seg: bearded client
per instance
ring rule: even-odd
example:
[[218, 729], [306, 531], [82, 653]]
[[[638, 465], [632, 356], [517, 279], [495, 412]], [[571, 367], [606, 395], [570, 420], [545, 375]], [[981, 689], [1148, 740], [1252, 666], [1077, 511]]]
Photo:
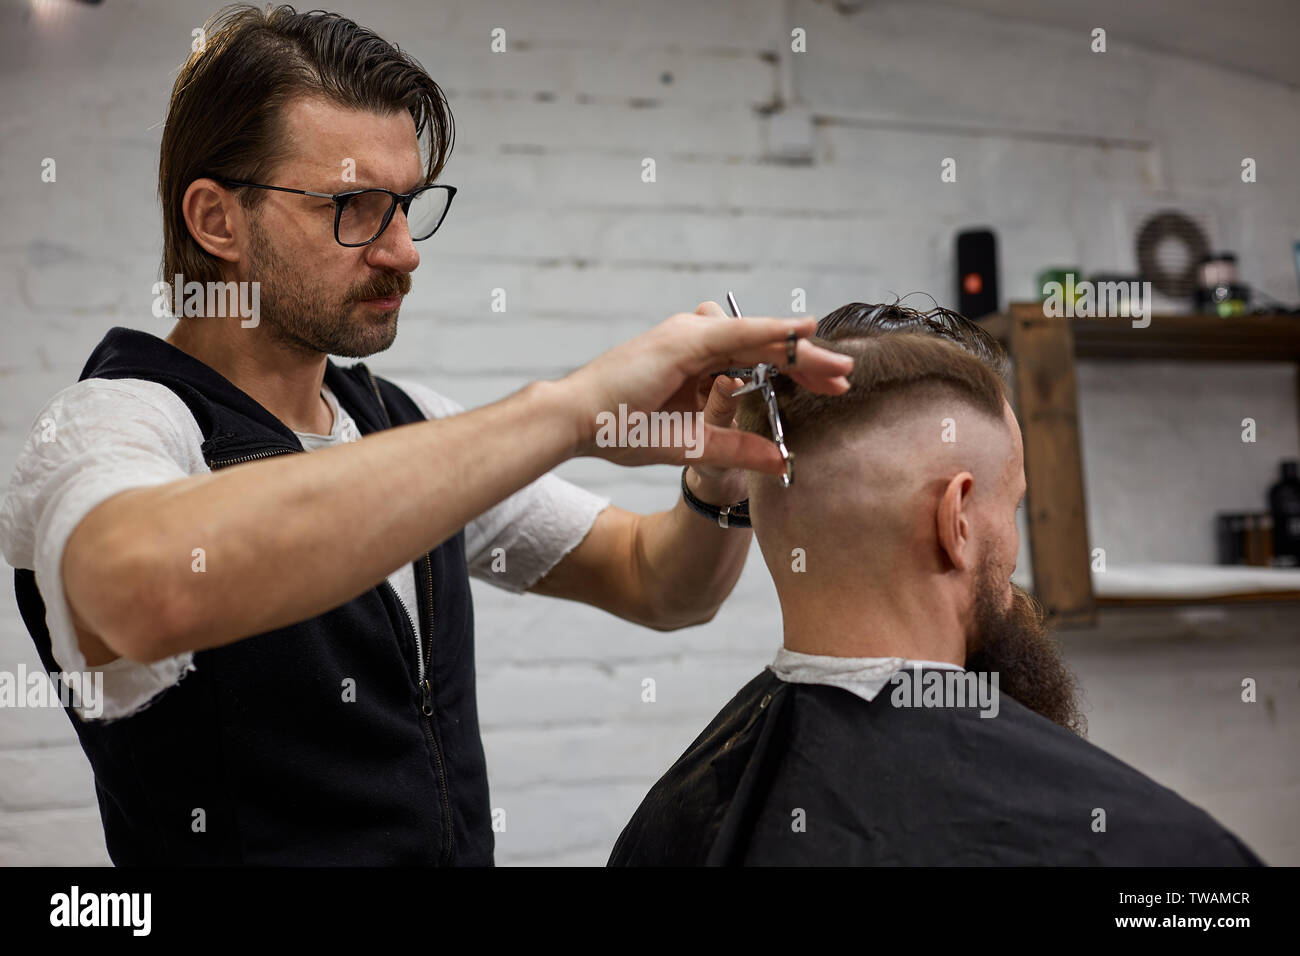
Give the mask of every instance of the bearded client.
[[[655, 785], [621, 834], [610, 865], [774, 864], [963, 865], [1252, 865], [1261, 860], [1202, 810], [1085, 740], [1075, 685], [1032, 597], [1011, 583], [1019, 542], [1015, 513], [1026, 491], [1020, 430], [1006, 398], [1006, 359], [994, 340], [957, 314], [853, 305], [828, 315], [819, 326], [820, 342], [856, 358], [849, 392], [842, 396], [814, 396], [780, 375], [772, 385], [798, 477], [787, 489], [777, 477], [749, 475], [749, 516], [780, 599], [784, 644], [770, 666], [744, 686]], [[770, 435], [764, 395], [750, 394], [737, 417], [741, 428]], [[909, 691], [921, 685], [974, 691], [939, 701]]]

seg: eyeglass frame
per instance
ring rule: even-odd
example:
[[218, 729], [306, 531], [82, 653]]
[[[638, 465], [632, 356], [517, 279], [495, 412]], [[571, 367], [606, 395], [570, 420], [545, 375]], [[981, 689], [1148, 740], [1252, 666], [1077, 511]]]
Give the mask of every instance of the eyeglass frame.
[[[339, 245], [348, 248], [358, 248], [372, 244], [382, 235], [389, 225], [399, 203], [403, 206], [404, 216], [408, 213], [410, 205], [417, 196], [432, 189], [442, 189], [448, 191], [447, 203], [440, 218], [428, 235], [418, 238], [412, 236], [412, 241], [424, 241], [436, 233], [445, 220], [458, 189], [454, 186], [435, 183], [422, 185], [406, 195], [380, 187], [370, 187], [333, 194], [226, 179], [218, 179], [222, 184], [228, 186], [258, 188], [332, 200], [335, 206], [334, 229], [334, 238]], [[344, 243], [339, 236], [339, 227], [343, 210], [350, 199], [368, 192], [385, 192], [392, 200], [377, 232], [368, 240], [358, 243]]]

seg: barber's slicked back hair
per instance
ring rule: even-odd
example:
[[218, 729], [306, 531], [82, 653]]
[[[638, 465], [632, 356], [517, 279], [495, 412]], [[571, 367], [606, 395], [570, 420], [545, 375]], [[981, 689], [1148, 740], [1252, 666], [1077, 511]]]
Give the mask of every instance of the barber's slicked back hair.
[[939, 307], [923, 312], [903, 306], [897, 302], [890, 304], [871, 304], [855, 302], [840, 307], [819, 320], [815, 335], [830, 342], [846, 337], [903, 332], [924, 334], [951, 341], [988, 365], [1006, 382], [1009, 376], [1009, 364], [1004, 350], [994, 337], [979, 325], [957, 312]]
[[[340, 15], [317, 10], [299, 13], [289, 4], [263, 10], [246, 3], [225, 7], [204, 25], [203, 41], [181, 68], [173, 88], [160, 150], [159, 189], [164, 225], [163, 277], [169, 281], [176, 272], [200, 283], [219, 280], [218, 263], [191, 236], [182, 213], [182, 200], [189, 185], [202, 176], [265, 183], [290, 146], [284, 141], [282, 123], [285, 104], [302, 95], [318, 95], [344, 107], [383, 113], [406, 111], [412, 116], [426, 165], [424, 182], [434, 182], [447, 162], [454, 140], [454, 122], [443, 91], [415, 59], [373, 32]], [[263, 190], [243, 189], [240, 202], [252, 209], [266, 196]]]

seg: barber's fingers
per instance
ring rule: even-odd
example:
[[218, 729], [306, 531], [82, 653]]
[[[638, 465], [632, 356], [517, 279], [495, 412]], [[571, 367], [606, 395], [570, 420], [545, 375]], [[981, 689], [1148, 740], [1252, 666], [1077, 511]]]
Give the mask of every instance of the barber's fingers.
[[[705, 423], [702, 445], [696, 458], [682, 456], [682, 463], [719, 469], [737, 468], [775, 475], [785, 474], [784, 460], [772, 441], [757, 434]], [[675, 450], [667, 449], [670, 454]]]
[[[711, 406], [716, 402], [715, 393], [720, 393], [721, 386], [716, 383], [721, 381], [724, 385], [731, 380], [721, 376], [714, 376], [710, 374], [703, 374], [697, 384], [697, 391], [699, 407], [705, 409], [707, 415]], [[694, 314], [713, 320], [727, 320], [728, 316], [717, 302], [710, 300], [700, 303], [696, 308]], [[741, 386], [737, 385], [723, 393], [729, 399], [730, 392]], [[728, 419], [720, 424], [726, 424], [731, 421]], [[736, 321], [733, 316], [730, 321]]]
[[695, 314], [715, 318], [727, 319], [727, 314], [717, 302], [710, 300], [699, 304], [695, 310]]
[[733, 393], [745, 384], [742, 380], [723, 375], [719, 375], [712, 379], [711, 387], [703, 409], [704, 421], [708, 424], [727, 428], [732, 425], [739, 402], [739, 397], [732, 397]]
[[[827, 380], [827, 371], [822, 369], [827, 354], [849, 360], [846, 372], [852, 370], [853, 364], [852, 358], [839, 353], [820, 348], [807, 341], [799, 341], [796, 346], [796, 361], [793, 366], [789, 365], [783, 345], [781, 358], [774, 363], [780, 372], [811, 391], [823, 394], [843, 394], [851, 388], [847, 375], [834, 375]], [[823, 383], [833, 385], [830, 389], [824, 388]]]
[[[820, 370], [815, 369], [811, 375], [804, 375], [799, 366], [799, 357], [807, 353], [807, 349], [815, 347], [808, 343], [795, 343], [795, 362], [790, 364], [789, 347], [783, 339], [779, 360], [768, 362], [801, 384], [815, 391], [822, 391]], [[718, 303], [711, 300], [698, 304], [695, 314], [725, 321], [736, 321], [735, 317], [728, 315]], [[847, 390], [847, 379], [839, 390]]]
[[704, 475], [717, 475], [732, 469], [742, 469], [780, 476], [785, 470], [784, 460], [772, 441], [755, 433], [740, 431], [734, 428], [711, 424], [706, 421], [702, 423], [692, 443], [627, 446], [593, 446], [590, 454], [626, 466], [658, 464], [690, 465]]
[[711, 359], [718, 360], [765, 361], [778, 355], [783, 359], [787, 334], [793, 330], [797, 338], [805, 338], [815, 332], [816, 318], [803, 319], [747, 318], [741, 321], [727, 320], [707, 320], [699, 338], [699, 347], [707, 350]]
[[[771, 364], [809, 390], [823, 394], [842, 394], [850, 388], [846, 375], [852, 370], [853, 361], [851, 357], [821, 347], [804, 340], [816, 330], [816, 318], [798, 319], [780, 319], [760, 317], [734, 321], [711, 321], [704, 331], [701, 345], [708, 353], [705, 359], [705, 367], [745, 366], [760, 363]], [[787, 335], [791, 330], [796, 335], [795, 360], [792, 366], [788, 359]]]

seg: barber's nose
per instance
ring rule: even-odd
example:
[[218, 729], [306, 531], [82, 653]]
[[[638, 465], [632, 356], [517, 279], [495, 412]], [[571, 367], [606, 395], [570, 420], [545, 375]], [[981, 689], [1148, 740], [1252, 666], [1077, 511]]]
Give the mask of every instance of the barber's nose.
[[392, 218], [381, 235], [367, 247], [367, 257], [372, 265], [381, 266], [391, 271], [412, 272], [419, 266], [420, 257], [410, 233], [409, 225], [405, 214], [399, 205], [394, 211]]

